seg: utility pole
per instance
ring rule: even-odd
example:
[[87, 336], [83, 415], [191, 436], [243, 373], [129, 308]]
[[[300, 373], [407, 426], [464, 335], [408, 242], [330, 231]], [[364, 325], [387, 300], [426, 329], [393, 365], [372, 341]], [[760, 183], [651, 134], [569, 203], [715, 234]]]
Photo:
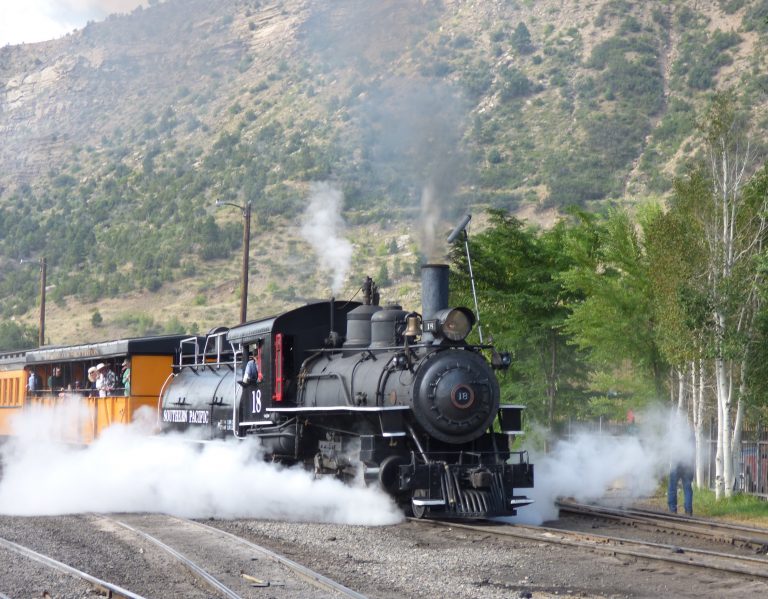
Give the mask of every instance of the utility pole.
[[249, 281], [249, 249], [250, 235], [251, 213], [251, 203], [247, 202], [243, 211], [244, 222], [243, 235], [243, 246], [242, 269], [241, 278], [242, 282], [241, 293], [241, 303], [240, 320], [241, 324], [246, 322], [247, 318], [248, 285]]
[[40, 295], [39, 299], [40, 303], [39, 326], [39, 331], [38, 344], [40, 348], [45, 345], [45, 316], [46, 286], [47, 264], [46, 259], [44, 256], [37, 260], [21, 259], [20, 263], [25, 264], [23, 263], [39, 262], [40, 270]]
[[46, 275], [47, 265], [45, 257], [40, 257], [40, 304], [39, 327], [39, 347], [43, 347], [45, 343], [45, 319], [46, 283]]
[[250, 236], [251, 214], [251, 201], [248, 202], [243, 206], [236, 204], [217, 200], [214, 204], [218, 207], [225, 206], [231, 206], [240, 210], [244, 219], [243, 230], [243, 250], [241, 276], [241, 290], [240, 323], [245, 323], [247, 319], [248, 282], [249, 274], [249, 248]]

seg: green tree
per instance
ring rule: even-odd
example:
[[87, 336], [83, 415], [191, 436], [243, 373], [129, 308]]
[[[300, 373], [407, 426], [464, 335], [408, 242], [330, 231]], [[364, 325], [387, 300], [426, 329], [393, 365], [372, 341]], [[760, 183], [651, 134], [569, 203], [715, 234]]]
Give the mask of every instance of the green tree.
[[510, 40], [512, 45], [519, 54], [528, 54], [534, 50], [531, 39], [530, 32], [524, 22], [521, 21], [514, 30]]
[[[496, 346], [512, 351], [513, 359], [509, 372], [500, 376], [503, 396], [523, 397], [533, 416], [551, 427], [570, 410], [584, 408], [585, 390], [582, 383], [586, 377], [581, 352], [569, 342], [571, 337], [562, 329], [573, 295], [559, 282], [559, 275], [571, 267], [571, 260], [564, 247], [567, 225], [562, 221], [546, 232], [527, 227], [520, 221], [500, 210], [491, 210], [491, 228], [469, 239], [483, 331]], [[456, 244], [452, 250], [454, 285], [454, 301], [472, 305], [470, 281], [463, 244]]]
[[0, 322], [0, 351], [8, 351], [29, 349], [37, 347], [38, 339], [38, 329], [9, 320], [4, 320]]
[[627, 213], [622, 211], [612, 211], [604, 221], [593, 215], [580, 214], [581, 223], [570, 231], [570, 252], [575, 263], [562, 277], [563, 284], [572, 294], [584, 298], [571, 304], [571, 310], [564, 327], [579, 347], [588, 352], [590, 361], [599, 370], [620, 370], [628, 364], [637, 366], [637, 373], [652, 384], [655, 394], [660, 397], [664, 394], [664, 382], [667, 370], [657, 342], [657, 329], [653, 315], [653, 297], [648, 258], [641, 236]]
[[731, 496], [734, 477], [734, 448], [738, 447], [744, 410], [743, 398], [748, 383], [744, 377], [754, 331], [755, 318], [760, 309], [758, 289], [763, 275], [754, 269], [754, 260], [760, 251], [767, 231], [768, 197], [765, 187], [765, 170], [745, 187], [752, 160], [747, 115], [739, 110], [734, 93], [726, 92], [716, 95], [701, 127], [708, 161], [707, 172], [712, 183], [710, 195], [688, 196], [695, 204], [708, 249], [707, 268], [714, 333], [711, 346], [714, 362], [718, 403], [718, 448], [716, 462], [717, 478], [716, 497]]
[[378, 285], [383, 286], [391, 285], [392, 281], [391, 281], [388, 269], [386, 262], [382, 263], [377, 276], [377, 281]]

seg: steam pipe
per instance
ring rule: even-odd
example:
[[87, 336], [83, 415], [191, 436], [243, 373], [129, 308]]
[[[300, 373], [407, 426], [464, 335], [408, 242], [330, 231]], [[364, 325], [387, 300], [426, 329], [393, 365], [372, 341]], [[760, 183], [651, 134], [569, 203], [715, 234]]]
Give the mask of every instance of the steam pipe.
[[464, 232], [464, 236], [465, 248], [467, 256], [470, 278], [477, 320], [477, 325], [480, 342], [482, 345], [483, 343], [482, 325], [481, 324], [475, 283], [468, 244], [468, 236], [465, 229]]
[[461, 222], [451, 233], [447, 239], [448, 243], [452, 243], [461, 236], [463, 235], [464, 242], [467, 258], [476, 317], [478, 333], [481, 345], [483, 342], [483, 336], [476, 290], [468, 242], [468, 236], [466, 228], [471, 219], [471, 214], [467, 214]]

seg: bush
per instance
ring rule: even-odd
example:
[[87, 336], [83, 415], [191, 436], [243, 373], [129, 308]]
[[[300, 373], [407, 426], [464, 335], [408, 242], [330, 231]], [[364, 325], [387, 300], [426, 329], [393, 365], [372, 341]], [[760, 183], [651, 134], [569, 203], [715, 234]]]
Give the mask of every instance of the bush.
[[525, 75], [522, 71], [514, 67], [510, 67], [501, 73], [501, 80], [500, 97], [502, 101], [508, 101], [517, 98], [524, 97], [532, 93], [534, 89], [532, 83]]
[[756, 30], [762, 32], [768, 31], [768, 0], [759, 0], [758, 2], [746, 11], [743, 21], [744, 28], [748, 31]]

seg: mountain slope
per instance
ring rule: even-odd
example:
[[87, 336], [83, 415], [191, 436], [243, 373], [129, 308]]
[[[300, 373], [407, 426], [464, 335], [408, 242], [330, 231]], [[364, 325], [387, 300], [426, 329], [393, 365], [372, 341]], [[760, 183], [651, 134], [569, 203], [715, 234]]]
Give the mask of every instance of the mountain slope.
[[[768, 0], [670, 1], [663, 4], [624, 0], [505, 0], [337, 1], [172, 0], [95, 24], [56, 41], [0, 48], [0, 315], [34, 321], [35, 278], [17, 259], [45, 254], [49, 259], [53, 309], [81, 315], [77, 325], [52, 329], [51, 341], [129, 333], [139, 326], [202, 327], [234, 319], [237, 312], [238, 256], [242, 222], [236, 210], [214, 210], [214, 200], [254, 205], [254, 314], [329, 293], [327, 274], [318, 274], [312, 251], [300, 235], [296, 217], [304, 211], [313, 181], [331, 181], [344, 192], [344, 213], [355, 248], [348, 294], [363, 274], [377, 275], [381, 260], [407, 297], [419, 258], [440, 258], [442, 232], [462, 211], [485, 205], [509, 208], [542, 220], [567, 204], [596, 205], [664, 193], [696, 148], [695, 122], [713, 89], [737, 88], [752, 116], [756, 140], [766, 127], [766, 21]], [[92, 328], [89, 317], [97, 305], [108, 314], [101, 329]]]

